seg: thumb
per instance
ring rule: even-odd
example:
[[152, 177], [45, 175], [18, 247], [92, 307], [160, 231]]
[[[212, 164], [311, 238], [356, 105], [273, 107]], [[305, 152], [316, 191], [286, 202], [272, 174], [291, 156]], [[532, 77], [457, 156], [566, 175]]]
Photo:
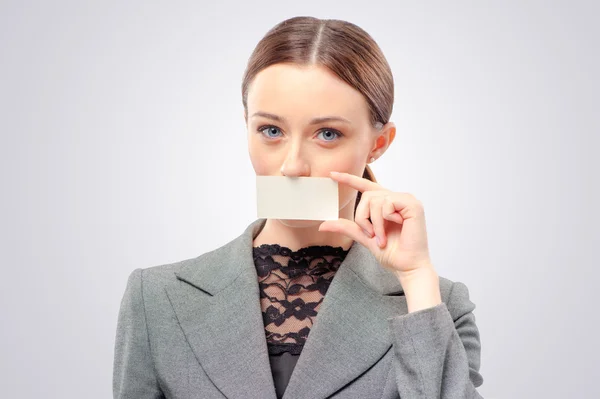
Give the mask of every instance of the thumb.
[[320, 225], [318, 230], [322, 232], [332, 232], [342, 234], [358, 242], [364, 246], [370, 247], [369, 241], [369, 237], [365, 233], [361, 227], [353, 221], [341, 218], [337, 220], [333, 220], [325, 221]]

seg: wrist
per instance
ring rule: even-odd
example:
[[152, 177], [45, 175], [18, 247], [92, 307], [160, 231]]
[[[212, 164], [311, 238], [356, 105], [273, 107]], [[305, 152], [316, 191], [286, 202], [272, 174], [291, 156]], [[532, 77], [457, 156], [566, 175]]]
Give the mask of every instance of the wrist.
[[432, 264], [429, 262], [424, 264], [409, 271], [396, 271], [395, 274], [402, 284], [411, 284], [412, 282], [419, 281], [427, 280], [428, 279], [439, 278], [437, 273]]
[[399, 279], [403, 288], [407, 302], [408, 309], [408, 313], [436, 306], [442, 303], [439, 282], [439, 277], [436, 271], [431, 267], [423, 267], [425, 268], [415, 270], [410, 273], [396, 273]]

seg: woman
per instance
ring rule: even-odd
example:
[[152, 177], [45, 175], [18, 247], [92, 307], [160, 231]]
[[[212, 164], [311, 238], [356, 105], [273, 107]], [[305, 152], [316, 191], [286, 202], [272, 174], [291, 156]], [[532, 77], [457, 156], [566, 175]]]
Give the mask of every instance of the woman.
[[242, 235], [222, 247], [189, 260], [132, 271], [121, 305], [116, 336], [113, 389], [115, 398], [481, 398], [475, 388], [481, 385], [479, 333], [466, 285], [438, 276], [429, 256], [423, 206], [412, 194], [389, 191], [376, 182], [367, 164], [379, 159], [394, 140], [396, 129], [390, 120], [394, 94], [392, 73], [379, 47], [363, 29], [345, 21], [298, 17], [279, 23], [260, 41], [250, 59], [241, 87], [250, 156], [256, 175], [330, 177], [339, 183], [339, 220], [327, 221], [260, 219], [250, 224]]

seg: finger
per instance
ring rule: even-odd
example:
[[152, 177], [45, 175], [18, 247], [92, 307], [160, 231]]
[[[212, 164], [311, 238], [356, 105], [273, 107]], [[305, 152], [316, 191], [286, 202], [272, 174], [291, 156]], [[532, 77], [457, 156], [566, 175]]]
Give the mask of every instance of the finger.
[[325, 221], [319, 226], [319, 231], [324, 231], [337, 233], [346, 235], [348, 237], [368, 248], [372, 245], [370, 242], [371, 241], [360, 226], [354, 222], [347, 219], [341, 218], [337, 220]]
[[395, 193], [390, 195], [390, 199], [396, 212], [405, 220], [422, 216], [423, 212], [423, 206], [421, 202], [411, 194], [407, 193]]
[[370, 215], [370, 211], [369, 204], [371, 196], [368, 191], [367, 193], [362, 194], [354, 216], [354, 222], [358, 224], [366, 232], [370, 239], [375, 235], [372, 224], [369, 220]]
[[377, 240], [378, 244], [380, 248], [385, 248], [387, 239], [385, 232], [385, 221], [382, 215], [382, 206], [384, 201], [382, 197], [376, 197], [370, 200], [370, 212], [371, 220]]
[[331, 172], [331, 177], [338, 182], [343, 183], [361, 192], [372, 190], [382, 190], [380, 185], [365, 178], [360, 177], [355, 175], [342, 172]]
[[386, 196], [383, 204], [382, 211], [382, 215], [384, 219], [400, 224], [402, 224], [404, 219], [402, 217], [399, 213], [397, 213], [391, 196]]

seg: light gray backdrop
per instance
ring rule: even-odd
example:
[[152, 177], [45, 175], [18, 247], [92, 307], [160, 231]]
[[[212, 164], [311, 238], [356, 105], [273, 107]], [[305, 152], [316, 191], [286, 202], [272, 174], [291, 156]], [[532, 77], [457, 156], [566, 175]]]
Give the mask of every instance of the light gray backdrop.
[[113, 350], [118, 309], [131, 270], [195, 257], [236, 237], [255, 217], [254, 174], [248, 158], [240, 92], [241, 78], [250, 52], [267, 30], [285, 18], [301, 15], [350, 20], [368, 31], [381, 46], [393, 70], [396, 85], [395, 120], [399, 134], [389, 151], [372, 166], [381, 184], [393, 190], [414, 193], [425, 205], [432, 256], [439, 275], [468, 284], [482, 338], [482, 394], [487, 398], [600, 398], [598, 383], [598, 246], [598, 137], [599, 3], [592, 1], [394, 1], [209, 2], [5, 1], [0, 2], [1, 255], [0, 372], [3, 398], [111, 398]]

